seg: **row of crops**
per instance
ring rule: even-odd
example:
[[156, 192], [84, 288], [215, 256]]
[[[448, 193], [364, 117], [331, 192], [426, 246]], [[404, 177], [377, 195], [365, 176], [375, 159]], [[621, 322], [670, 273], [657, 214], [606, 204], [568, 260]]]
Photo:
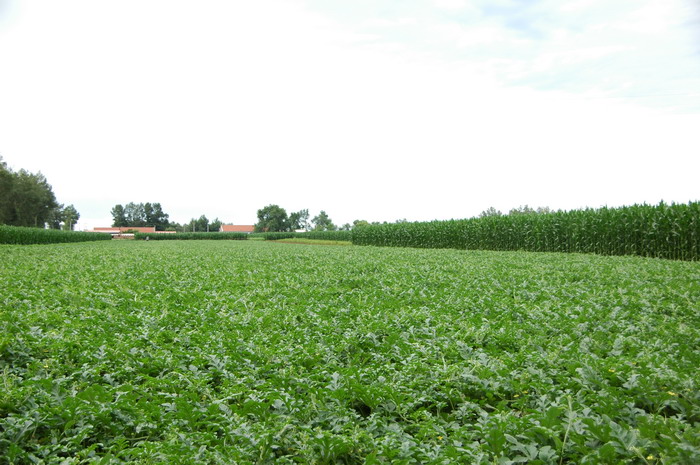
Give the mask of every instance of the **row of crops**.
[[[251, 238], [261, 238], [265, 240], [277, 240], [289, 238], [300, 238], [317, 240], [352, 241], [352, 231], [311, 231], [302, 233], [292, 232], [272, 232], [251, 234], [234, 232], [216, 232], [206, 233], [202, 232], [169, 234], [153, 233], [134, 233], [134, 239], [139, 240], [244, 240]], [[0, 244], [41, 244], [108, 240], [112, 238], [110, 234], [72, 231], [51, 230], [36, 228], [20, 227], [0, 225]]]
[[266, 240], [275, 240], [299, 238], [316, 240], [337, 241], [352, 241], [352, 231], [319, 231], [297, 232], [269, 232], [257, 233], [250, 235], [253, 237], [260, 237]]
[[299, 238], [317, 240], [348, 241], [352, 240], [352, 231], [310, 231], [308, 232], [274, 232], [252, 233], [254, 234], [232, 232], [228, 233], [222, 232], [211, 232], [207, 233], [201, 232], [169, 234], [160, 234], [136, 233], [133, 237], [137, 240], [239, 240], [243, 240], [259, 238], [265, 240], [277, 240], [293, 238]]
[[247, 233], [231, 232], [193, 232], [191, 233], [176, 233], [172, 234], [156, 233], [135, 233], [133, 237], [137, 240], [245, 240], [249, 237]]
[[388, 224], [367, 226], [354, 229], [352, 238], [353, 244], [364, 245], [431, 248], [450, 248], [476, 250], [512, 250], [592, 253], [604, 255], [634, 255], [682, 260], [700, 260], [700, 202], [691, 202], [687, 204], [667, 204], [663, 203], [656, 205], [637, 205], [618, 208], [609, 208], [563, 211], [546, 214], [495, 216], [460, 220]]
[[20, 245], [33, 244], [65, 243], [72, 242], [81, 242], [105, 240], [110, 240], [111, 236], [107, 234], [99, 233], [82, 232], [35, 228], [0, 225], [0, 244], [16, 244]]

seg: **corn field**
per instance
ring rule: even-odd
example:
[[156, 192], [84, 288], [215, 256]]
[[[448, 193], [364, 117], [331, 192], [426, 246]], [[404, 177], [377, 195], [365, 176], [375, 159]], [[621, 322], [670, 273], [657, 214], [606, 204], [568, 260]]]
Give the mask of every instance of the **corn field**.
[[459, 220], [373, 225], [357, 228], [353, 231], [352, 240], [354, 244], [363, 245], [435, 248], [450, 248], [474, 250], [519, 250], [532, 251], [593, 253], [603, 255], [634, 255], [679, 260], [700, 260], [700, 202], [691, 202], [687, 204], [667, 204], [663, 203], [656, 205], [638, 205], [616, 208], [607, 208], [564, 211], [543, 214], [496, 216]]
[[20, 227], [0, 225], [0, 244], [43, 244], [108, 240], [112, 239], [109, 234], [46, 229], [26, 227]]

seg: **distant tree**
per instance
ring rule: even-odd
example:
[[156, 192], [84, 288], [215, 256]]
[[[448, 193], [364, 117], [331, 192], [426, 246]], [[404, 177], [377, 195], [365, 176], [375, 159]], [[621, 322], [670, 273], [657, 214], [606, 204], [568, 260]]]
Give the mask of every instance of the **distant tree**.
[[194, 231], [197, 232], [206, 232], [208, 231], [209, 221], [207, 217], [205, 215], [201, 215], [199, 219], [195, 220], [193, 220], [194, 224]]
[[64, 230], [74, 230], [77, 223], [80, 217], [80, 215], [76, 208], [71, 204], [62, 209], [62, 219], [63, 223], [62, 228]]
[[332, 231], [338, 229], [333, 223], [326, 212], [322, 210], [317, 216], [312, 219], [312, 222], [314, 226], [313, 230], [320, 231]]
[[489, 207], [488, 209], [481, 212], [479, 216], [480, 218], [494, 216], [502, 216], [502, 212], [493, 207]]
[[209, 225], [209, 230], [210, 232], [217, 231], [217, 233], [220, 229], [222, 225], [222, 223], [217, 217], [216, 219], [210, 222]]
[[148, 203], [144, 205], [144, 209], [146, 218], [146, 226], [154, 226], [156, 230], [161, 231], [165, 230], [169, 225], [169, 215], [164, 212], [160, 203], [156, 203], [150, 204]]
[[54, 209], [48, 223], [50, 228], [55, 229], [74, 230], [77, 223], [80, 217], [80, 215], [73, 205], [66, 206], [60, 205]]
[[0, 224], [10, 224], [14, 218], [13, 196], [14, 178], [13, 173], [7, 166], [0, 155]]
[[60, 204], [55, 208], [53, 209], [46, 222], [46, 223], [50, 229], [61, 229], [63, 221], [63, 211], [64, 205]]
[[141, 227], [146, 226], [146, 220], [144, 204], [142, 203], [137, 204], [133, 202], [129, 202], [124, 208], [126, 218], [128, 227]]
[[537, 209], [534, 209], [526, 205], [525, 206], [521, 206], [517, 208], [514, 208], [509, 211], [509, 215], [522, 215], [543, 214], [547, 214], [552, 212], [551, 208], [547, 206], [541, 207], [537, 207]]
[[290, 225], [290, 229], [293, 230], [297, 230], [302, 228], [301, 225], [300, 216], [299, 212], [293, 212], [289, 214], [288, 220]]
[[122, 207], [121, 203], [114, 206], [111, 211], [114, 227], [145, 227], [143, 226], [155, 227], [159, 231], [165, 230], [169, 225], [169, 215], [164, 213], [160, 203], [137, 203], [131, 202]]
[[517, 208], [514, 208], [509, 211], [509, 215], [522, 215], [537, 214], [536, 210], [533, 209], [527, 205], [523, 206], [521, 206]]
[[347, 223], [346, 223], [339, 227], [339, 230], [344, 231], [350, 231], [353, 227], [351, 224]]
[[0, 224], [7, 224], [16, 226], [43, 227], [47, 226], [58, 229], [65, 220], [74, 225], [79, 215], [74, 206], [65, 207], [57, 202], [51, 186], [41, 172], [34, 174], [23, 169], [13, 173], [0, 156]]
[[310, 229], [309, 224], [309, 213], [308, 209], [303, 209], [298, 212], [294, 212], [289, 215], [290, 228], [293, 230], [303, 229], [307, 231]]
[[11, 204], [11, 219], [6, 223], [17, 226], [42, 227], [51, 219], [55, 209], [59, 206], [51, 187], [44, 176], [40, 173], [33, 174], [23, 169], [13, 175], [12, 189], [8, 196]]
[[153, 219], [154, 212], [153, 205], [149, 202], [142, 204], [143, 220], [144, 226], [152, 226]]
[[258, 222], [255, 225], [255, 232], [261, 232], [265, 231], [272, 232], [281, 232], [288, 231], [290, 227], [289, 219], [286, 210], [277, 205], [271, 204], [257, 211]]
[[353, 223], [353, 228], [355, 227], [362, 226], [366, 226], [370, 224], [368, 221], [364, 220], [354, 220]]
[[124, 208], [121, 204], [117, 204], [112, 208], [111, 213], [113, 218], [112, 227], [125, 227], [129, 226], [128, 221], [126, 217], [126, 213]]

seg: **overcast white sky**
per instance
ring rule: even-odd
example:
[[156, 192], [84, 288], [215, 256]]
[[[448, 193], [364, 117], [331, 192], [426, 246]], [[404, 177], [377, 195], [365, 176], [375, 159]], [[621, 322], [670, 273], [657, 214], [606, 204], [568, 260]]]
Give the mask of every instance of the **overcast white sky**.
[[450, 219], [475, 216], [490, 206], [506, 211], [523, 204], [565, 209], [700, 199], [700, 10], [692, 0], [258, 0], [254, 1], [104, 0], [0, 0], [0, 154], [11, 168], [43, 172], [61, 203], [74, 204], [81, 214], [80, 228], [111, 224], [110, 210], [116, 203], [160, 202], [173, 221], [185, 222], [202, 214], [237, 224], [254, 224], [257, 210], [273, 202], [293, 212], [307, 207], [312, 216], [325, 209], [337, 225], [359, 219], [375, 221]]

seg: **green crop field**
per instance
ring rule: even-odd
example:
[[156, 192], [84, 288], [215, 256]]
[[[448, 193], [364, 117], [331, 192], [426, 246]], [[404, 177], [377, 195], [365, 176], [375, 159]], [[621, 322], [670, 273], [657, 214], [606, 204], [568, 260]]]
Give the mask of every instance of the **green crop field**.
[[677, 464], [700, 464], [700, 263], [633, 257], [610, 257], [576, 254], [321, 246], [250, 241], [110, 241], [32, 246], [0, 245], [0, 464], [293, 464], [511, 464]]

